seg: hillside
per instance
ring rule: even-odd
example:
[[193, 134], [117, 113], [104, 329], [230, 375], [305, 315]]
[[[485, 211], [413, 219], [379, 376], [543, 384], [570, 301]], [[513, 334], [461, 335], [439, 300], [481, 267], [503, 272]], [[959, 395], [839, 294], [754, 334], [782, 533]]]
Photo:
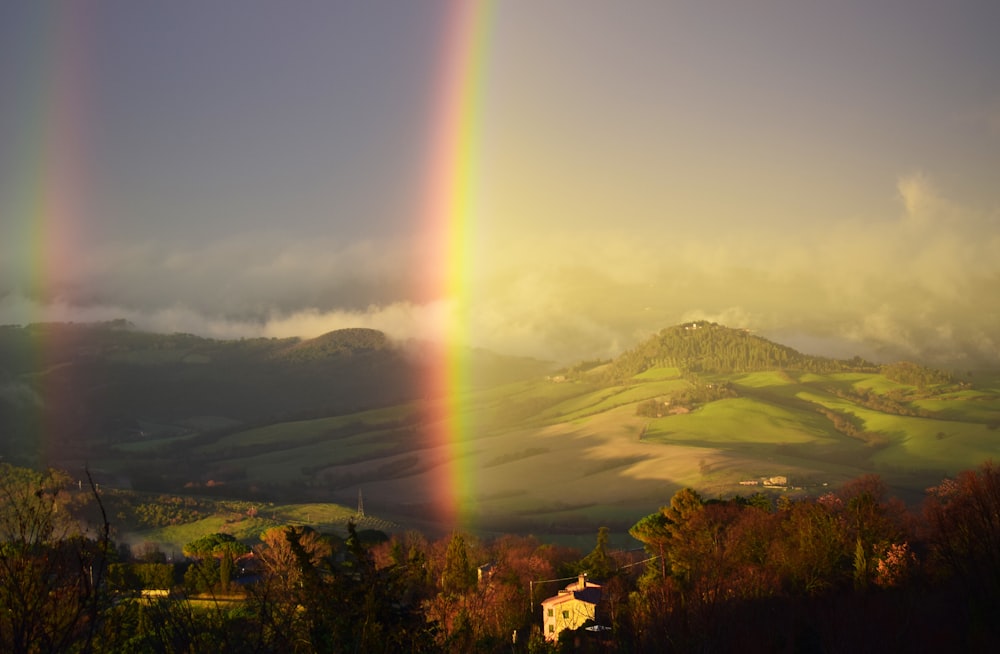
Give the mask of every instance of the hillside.
[[[411, 355], [410, 347], [392, 343], [382, 332], [366, 329], [341, 329], [310, 340], [261, 338], [233, 340], [208, 339], [189, 334], [156, 334], [139, 331], [124, 320], [90, 324], [53, 323], [0, 327], [0, 456], [11, 462], [34, 465], [100, 459], [107, 450], [123, 445], [145, 446], [167, 439], [213, 434], [241, 427], [338, 415], [404, 403], [424, 395], [425, 362]], [[502, 381], [545, 370], [541, 362], [495, 356], [487, 360], [480, 356], [482, 375]]]
[[[431, 525], [444, 490], [479, 529], [547, 534], [590, 533], [599, 524], [622, 525], [655, 509], [677, 489], [689, 485], [711, 496], [765, 490], [770, 493], [812, 493], [867, 473], [882, 474], [897, 495], [913, 499], [944, 476], [979, 464], [1000, 452], [1000, 376], [981, 375], [958, 382], [945, 373], [904, 362], [878, 366], [860, 359], [842, 361], [810, 356], [748, 333], [704, 322], [668, 328], [612, 361], [585, 363], [560, 372], [548, 372], [542, 363], [472, 352], [478, 384], [456, 399], [450, 418], [421, 389], [422, 369], [376, 331], [353, 330], [306, 341], [218, 342], [186, 335], [156, 336], [131, 332], [76, 334], [78, 347], [90, 347], [77, 358], [5, 377], [36, 394], [70, 383], [79, 402], [63, 421], [94, 415], [126, 416], [106, 430], [98, 422], [91, 435], [37, 452], [51, 462], [87, 462], [107, 481], [144, 492], [187, 492], [268, 502], [337, 502], [350, 507], [361, 489], [372, 512], [400, 524]], [[445, 418], [465, 426], [460, 442], [442, 442], [437, 435]], [[18, 456], [35, 443], [22, 439], [4, 442]], [[449, 473], [468, 482], [442, 490]], [[4, 401], [9, 418], [13, 392]]]

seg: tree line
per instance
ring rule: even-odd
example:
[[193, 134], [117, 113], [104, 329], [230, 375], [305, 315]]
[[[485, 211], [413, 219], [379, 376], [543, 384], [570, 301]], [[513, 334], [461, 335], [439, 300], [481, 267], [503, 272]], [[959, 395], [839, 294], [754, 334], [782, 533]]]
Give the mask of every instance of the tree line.
[[949, 384], [953, 382], [954, 378], [946, 372], [930, 368], [911, 362], [902, 361], [889, 364], [885, 364], [880, 367], [880, 372], [889, 379], [898, 383], [914, 386], [920, 389], [924, 389], [931, 386]]
[[865, 476], [817, 498], [792, 500], [782, 495], [775, 506], [763, 495], [706, 501], [691, 489], [681, 490], [658, 512], [641, 519], [630, 531], [659, 563], [647, 571], [615, 629], [624, 650], [654, 651], [659, 643], [670, 643], [660, 651], [995, 651], [1000, 633], [995, 599], [1000, 591], [1000, 467], [987, 463], [927, 490], [923, 505], [913, 510], [888, 495], [886, 484], [876, 475]]
[[[921, 507], [908, 507], [892, 497], [878, 476], [864, 476], [819, 497], [796, 499], [763, 495], [706, 500], [692, 489], [681, 489], [660, 510], [638, 520], [629, 532], [645, 547], [644, 555], [611, 550], [609, 530], [601, 528], [589, 554], [514, 534], [485, 539], [457, 531], [435, 540], [413, 531], [375, 538], [349, 525], [346, 539], [297, 525], [269, 528], [256, 543], [242, 543], [224, 534], [211, 534], [187, 544], [184, 562], [169, 562], [156, 549], [116, 546], [99, 492], [80, 490], [63, 473], [0, 466], [0, 652], [486, 652], [621, 651], [625, 652], [910, 650], [994, 651], [1000, 632], [1000, 608], [1000, 467], [990, 462], [929, 489]], [[603, 585], [596, 621], [611, 630], [566, 632], [556, 644], [542, 639], [540, 601], [583, 572]]]

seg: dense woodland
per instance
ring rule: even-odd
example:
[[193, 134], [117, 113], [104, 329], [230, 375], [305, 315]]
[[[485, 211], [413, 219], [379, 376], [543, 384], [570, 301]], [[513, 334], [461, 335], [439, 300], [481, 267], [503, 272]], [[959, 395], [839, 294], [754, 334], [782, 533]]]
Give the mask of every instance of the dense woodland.
[[[184, 561], [170, 561], [154, 548], [117, 546], [101, 492], [53, 470], [42, 472], [2, 465], [0, 472], [0, 650], [7, 652], [408, 652], [692, 651], [995, 651], [1000, 633], [1000, 467], [989, 462], [929, 489], [921, 507], [908, 507], [891, 497], [879, 477], [866, 475], [822, 496], [802, 500], [762, 495], [707, 500], [688, 488], [678, 492], [656, 513], [638, 518], [629, 532], [644, 545], [645, 552], [611, 551], [606, 528], [598, 531], [595, 548], [587, 554], [520, 535], [481, 539], [460, 531], [433, 541], [419, 533], [361, 534], [351, 524], [345, 539], [301, 526], [274, 527], [249, 544], [224, 534], [210, 534], [185, 546]], [[581, 572], [604, 585], [597, 621], [611, 629], [598, 635], [586, 631], [566, 632], [556, 645], [542, 640], [539, 602]]]

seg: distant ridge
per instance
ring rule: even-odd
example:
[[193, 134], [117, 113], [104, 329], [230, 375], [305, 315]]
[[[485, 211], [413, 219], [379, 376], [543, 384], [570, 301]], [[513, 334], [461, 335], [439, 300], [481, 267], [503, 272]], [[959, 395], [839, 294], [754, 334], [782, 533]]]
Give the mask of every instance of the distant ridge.
[[[423, 383], [429, 362], [413, 355], [413, 346], [393, 340], [379, 330], [362, 328], [339, 329], [311, 339], [261, 337], [221, 340], [184, 333], [165, 334], [140, 331], [125, 320], [98, 323], [38, 323], [25, 326], [0, 324], [0, 460], [38, 465], [54, 460], [94, 460], [121, 446], [137, 447], [162, 435], [187, 436], [200, 431], [205, 438], [220, 437], [206, 433], [231, 431], [236, 425], [253, 426], [321, 418], [400, 405], [427, 396]], [[544, 363], [477, 350], [471, 384], [481, 387], [539, 377], [550, 367]], [[45, 453], [37, 448], [37, 435], [43, 423], [51, 435]], [[189, 426], [206, 424], [203, 418], [210, 417], [212, 427]]]
[[676, 367], [687, 372], [726, 373], [750, 372], [779, 369], [798, 369], [819, 372], [850, 371], [876, 371], [879, 366], [858, 357], [848, 360], [839, 360], [803, 354], [794, 349], [751, 334], [749, 330], [729, 328], [709, 321], [696, 321], [669, 327], [624, 353], [612, 362], [605, 372], [611, 380], [622, 381], [655, 367]]

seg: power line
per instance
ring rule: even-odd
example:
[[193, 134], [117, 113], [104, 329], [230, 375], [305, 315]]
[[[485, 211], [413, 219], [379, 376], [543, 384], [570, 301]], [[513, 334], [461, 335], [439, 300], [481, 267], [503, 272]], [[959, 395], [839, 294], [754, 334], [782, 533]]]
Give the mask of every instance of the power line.
[[640, 561], [629, 564], [624, 565], [619, 567], [619, 569], [629, 568], [640, 564], [655, 560], [661, 557], [658, 555]]
[[[529, 580], [529, 601], [533, 606], [534, 600], [533, 589], [536, 584], [541, 585], [541, 584], [580, 579], [578, 574], [577, 576], [546, 580]], [[619, 570], [629, 568], [661, 558], [659, 555], [657, 555], [646, 559], [617, 567]]]
[[[534, 602], [533, 588], [535, 584], [542, 584], [556, 582], [579, 579], [580, 575], [575, 576], [548, 580], [529, 580], [529, 609], [533, 606]], [[584, 577], [587, 577], [584, 572]]]

